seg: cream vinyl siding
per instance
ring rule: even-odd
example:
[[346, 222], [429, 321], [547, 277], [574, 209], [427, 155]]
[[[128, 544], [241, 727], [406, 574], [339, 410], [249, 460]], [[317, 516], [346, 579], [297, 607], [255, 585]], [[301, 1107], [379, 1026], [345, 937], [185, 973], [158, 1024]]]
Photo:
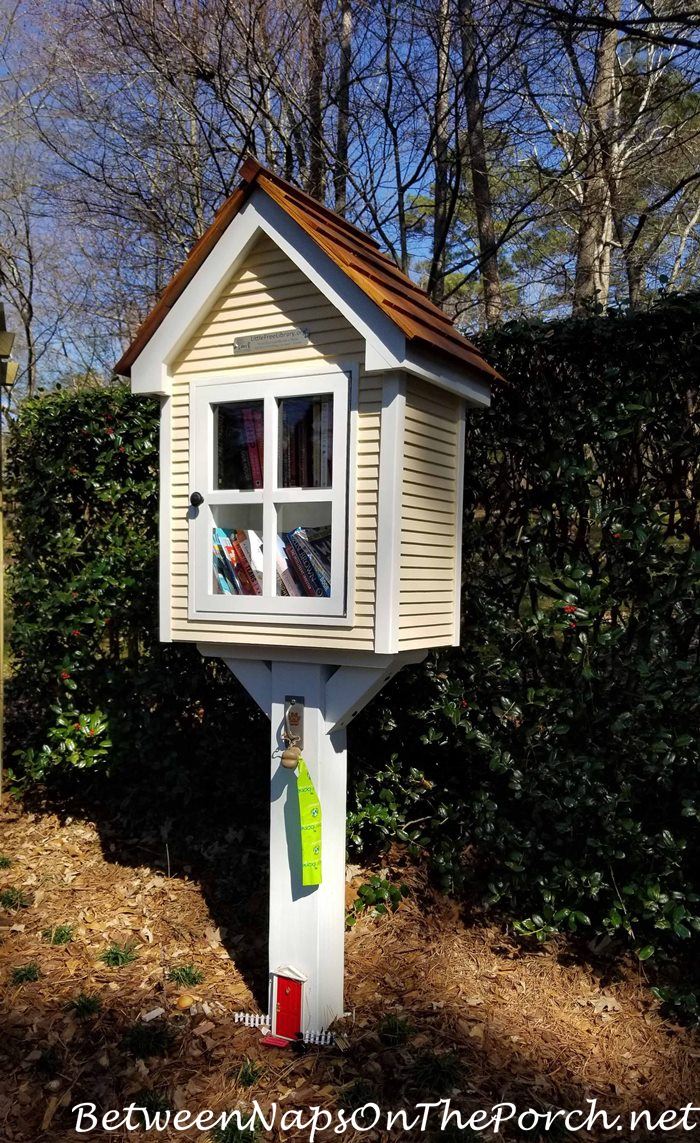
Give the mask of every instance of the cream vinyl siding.
[[[302, 367], [305, 362], [361, 363], [364, 357], [364, 340], [268, 237], [259, 239], [173, 367], [171, 550], [172, 636], [173, 640], [277, 646], [331, 647], [364, 651], [374, 649], [375, 571], [381, 379], [360, 374], [358, 406], [358, 443], [356, 465], [356, 491], [351, 484], [347, 492], [351, 514], [355, 506], [356, 522], [354, 537], [349, 537], [348, 554], [356, 553], [355, 622], [353, 628], [304, 624], [302, 618], [292, 623], [196, 620], [188, 619], [189, 420], [190, 379], [215, 374], [218, 381], [239, 371], [249, 376]], [[295, 349], [233, 356], [232, 343], [236, 335], [286, 327], [309, 328], [311, 345]]]
[[455, 557], [458, 534], [458, 494], [461, 400], [428, 383], [409, 377], [406, 384], [403, 469], [401, 495], [401, 517], [399, 625], [399, 650], [453, 644], [456, 600], [456, 566]]

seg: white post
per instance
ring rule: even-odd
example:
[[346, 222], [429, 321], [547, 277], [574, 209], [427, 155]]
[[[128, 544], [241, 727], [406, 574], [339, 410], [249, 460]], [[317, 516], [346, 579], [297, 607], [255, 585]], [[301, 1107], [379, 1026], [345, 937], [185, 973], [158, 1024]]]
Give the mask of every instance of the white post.
[[[378, 662], [374, 656], [362, 663], [328, 665], [308, 658], [297, 662], [259, 659], [259, 652], [247, 658], [222, 653], [222, 648], [206, 645], [199, 648], [207, 655], [221, 655], [228, 666], [271, 721], [269, 956], [270, 978], [281, 969], [291, 969], [305, 979], [302, 1016], [302, 1033], [319, 1033], [343, 1013], [346, 809], [347, 768], [346, 729], [349, 722], [403, 665], [423, 659], [426, 651], [406, 652]], [[303, 755], [320, 802], [322, 818], [322, 881], [317, 887], [302, 886], [301, 841], [296, 771], [281, 766], [280, 756], [285, 744], [283, 737], [285, 697], [304, 699]], [[270, 988], [270, 1022], [274, 1029], [273, 992]]]
[[[326, 685], [332, 669], [320, 664], [271, 662], [271, 742], [272, 746], [270, 840], [269, 964], [271, 974], [287, 964], [305, 976], [302, 1031], [320, 1032], [343, 1013], [347, 756], [345, 729], [328, 734], [325, 715]], [[304, 698], [303, 755], [322, 807], [322, 880], [319, 886], [302, 886], [299, 817], [295, 771], [282, 767], [278, 755], [285, 745], [282, 737], [285, 696], [296, 696]]]

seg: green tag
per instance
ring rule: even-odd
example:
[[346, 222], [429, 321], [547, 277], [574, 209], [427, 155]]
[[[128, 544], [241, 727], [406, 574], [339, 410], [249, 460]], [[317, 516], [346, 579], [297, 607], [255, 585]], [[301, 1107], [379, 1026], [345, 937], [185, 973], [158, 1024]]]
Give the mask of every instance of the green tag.
[[322, 838], [321, 805], [304, 760], [300, 756], [298, 766], [298, 780], [297, 784], [300, 816], [302, 867], [302, 885], [307, 886], [320, 885], [322, 878], [322, 857], [321, 850]]

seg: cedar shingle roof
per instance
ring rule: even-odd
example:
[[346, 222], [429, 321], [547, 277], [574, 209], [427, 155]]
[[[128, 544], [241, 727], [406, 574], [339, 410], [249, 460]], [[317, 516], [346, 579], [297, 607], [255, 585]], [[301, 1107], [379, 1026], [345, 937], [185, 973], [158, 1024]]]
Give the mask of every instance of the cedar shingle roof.
[[456, 330], [447, 315], [430, 301], [425, 292], [400, 271], [371, 238], [300, 190], [279, 177], [252, 158], [247, 158], [241, 169], [241, 185], [222, 205], [209, 228], [193, 247], [184, 264], [173, 277], [115, 368], [117, 374], [128, 375], [132, 365], [228, 226], [257, 186], [303, 229], [324, 252], [403, 332], [408, 342], [449, 362], [466, 367], [487, 384], [501, 379], [472, 343]]

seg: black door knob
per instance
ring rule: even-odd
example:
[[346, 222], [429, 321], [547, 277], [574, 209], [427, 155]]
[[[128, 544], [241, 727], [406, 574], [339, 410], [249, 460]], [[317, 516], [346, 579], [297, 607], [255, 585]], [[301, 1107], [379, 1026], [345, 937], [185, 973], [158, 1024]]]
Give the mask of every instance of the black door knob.
[[190, 502], [193, 507], [197, 507], [201, 506], [204, 502], [204, 497], [198, 491], [194, 491], [190, 496]]

